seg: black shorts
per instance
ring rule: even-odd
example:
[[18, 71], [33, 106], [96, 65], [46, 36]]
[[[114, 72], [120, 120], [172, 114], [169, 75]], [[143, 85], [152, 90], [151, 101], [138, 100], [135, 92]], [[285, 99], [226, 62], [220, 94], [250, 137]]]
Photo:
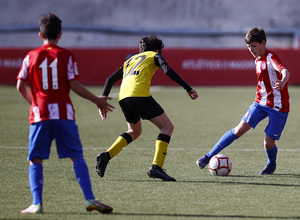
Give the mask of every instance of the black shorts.
[[127, 122], [130, 123], [136, 124], [140, 119], [140, 118], [144, 119], [149, 120], [160, 115], [164, 113], [164, 111], [162, 107], [158, 104], [152, 96], [148, 97], [130, 97], [123, 99], [119, 102], [119, 104], [123, 112]]

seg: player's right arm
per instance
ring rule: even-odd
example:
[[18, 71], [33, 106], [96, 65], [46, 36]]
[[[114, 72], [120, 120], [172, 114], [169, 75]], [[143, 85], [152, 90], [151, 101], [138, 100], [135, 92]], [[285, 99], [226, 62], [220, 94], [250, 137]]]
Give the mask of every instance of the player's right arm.
[[[108, 77], [105, 83], [104, 88], [102, 93], [102, 97], [108, 97], [109, 94], [114, 83], [121, 79], [122, 79], [123, 75], [123, 66], [122, 66], [111, 75]], [[101, 118], [103, 122], [106, 118], [107, 116], [107, 111], [104, 110], [106, 109], [100, 108], [99, 111]]]
[[29, 55], [27, 54], [22, 63], [22, 65], [17, 77], [17, 82], [16, 87], [19, 92], [24, 98], [24, 99], [28, 101], [31, 106], [32, 100], [32, 98], [30, 93], [26, 87], [28, 81], [28, 77], [29, 73], [28, 74], [29, 64]]
[[30, 94], [26, 87], [27, 83], [27, 82], [21, 79], [18, 79], [17, 82], [16, 87], [19, 92], [24, 98], [24, 99], [28, 101], [31, 106], [32, 100], [31, 96]]
[[102, 94], [104, 96], [108, 96], [110, 92], [112, 87], [115, 83], [116, 82], [121, 79], [122, 79], [123, 75], [123, 66], [121, 67], [108, 77], [105, 83], [104, 88]]

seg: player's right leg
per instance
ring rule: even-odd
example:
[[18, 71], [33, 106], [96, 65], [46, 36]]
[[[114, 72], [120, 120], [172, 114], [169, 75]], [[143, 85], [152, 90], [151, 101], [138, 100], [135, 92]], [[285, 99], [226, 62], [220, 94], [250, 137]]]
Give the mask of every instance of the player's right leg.
[[[110, 147], [108, 150], [99, 154], [98, 154], [97, 158], [96, 171], [100, 177], [103, 177], [109, 160], [116, 156], [117, 154], [121, 152], [122, 149], [133, 141], [133, 140], [130, 134], [126, 132], [122, 134], [117, 138], [117, 139]], [[141, 127], [141, 122], [139, 122], [139, 127]]]
[[123, 148], [139, 137], [142, 131], [142, 127], [140, 119], [140, 116], [132, 109], [135, 109], [135, 106], [139, 107], [140, 105], [140, 99], [132, 98], [127, 98], [120, 101], [119, 104], [122, 110], [127, 122], [128, 128], [127, 132], [124, 133], [120, 135], [107, 151], [98, 154], [97, 158], [96, 171], [100, 177], [103, 177], [109, 160], [116, 156], [119, 152], [120, 153]]
[[202, 169], [207, 165], [212, 157], [217, 154], [230, 144], [235, 140], [239, 138], [234, 132], [234, 129], [231, 129], [225, 133], [211, 150], [210, 152], [199, 159], [197, 160], [196, 164]]
[[254, 104], [251, 104], [248, 110], [238, 125], [234, 128], [226, 132], [219, 140], [211, 150], [209, 153], [203, 156], [196, 161], [196, 165], [200, 167], [202, 169], [207, 165], [212, 157], [217, 154], [232, 143], [232, 142], [240, 137], [252, 128], [255, 128], [257, 124], [267, 116], [260, 108], [257, 103], [252, 103]]

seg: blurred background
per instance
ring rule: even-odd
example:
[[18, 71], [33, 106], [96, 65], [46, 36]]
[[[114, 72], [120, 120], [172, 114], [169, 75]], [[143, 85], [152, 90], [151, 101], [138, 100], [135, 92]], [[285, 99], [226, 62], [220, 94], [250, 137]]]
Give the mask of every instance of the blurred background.
[[64, 36], [61, 41], [61, 45], [67, 47], [136, 47], [141, 36], [153, 33], [158, 35], [164, 40], [166, 47], [203, 48], [236, 48], [245, 47], [243, 37], [250, 28], [261, 26], [268, 32], [268, 45], [272, 47], [289, 48], [298, 48], [300, 32], [300, 0], [253, 0], [249, 1], [233, 0], [62, 0], [0, 0], [0, 47], [36, 47], [40, 45], [39, 37], [34, 33], [38, 32], [38, 22], [41, 16], [52, 11], [63, 20], [63, 32]]
[[[102, 84], [107, 76], [121, 65], [127, 57], [137, 52], [138, 44], [141, 37], [146, 35], [155, 34], [163, 40], [165, 47], [163, 54], [169, 63], [175, 65], [178, 71], [186, 74], [188, 79], [195, 79], [195, 76], [204, 75], [206, 80], [197, 79], [192, 82], [201, 85], [243, 85], [254, 84], [255, 76], [253, 66], [253, 58], [247, 50], [244, 40], [244, 36], [249, 29], [258, 26], [263, 27], [267, 34], [267, 45], [269, 49], [277, 49], [289, 68], [294, 68], [299, 57], [300, 39], [300, 0], [253, 0], [249, 1], [231, 0], [75, 0], [0, 0], [0, 84], [14, 83], [16, 72], [13, 78], [8, 70], [18, 72], [23, 58], [28, 50], [41, 46], [42, 42], [38, 36], [39, 28], [39, 20], [42, 15], [52, 12], [62, 19], [63, 33], [59, 45], [74, 50], [80, 67], [83, 71], [87, 71], [95, 76], [83, 76], [90, 78], [84, 83], [89, 84]], [[242, 74], [244, 78], [231, 83], [225, 77], [215, 81], [217, 72], [224, 76], [224, 73], [236, 74], [228, 78], [236, 78]], [[291, 83], [296, 84], [300, 83], [300, 78], [292, 79]], [[95, 71], [101, 68], [104, 72], [102, 75]], [[4, 81], [2, 76], [8, 76], [12, 78]], [[86, 57], [95, 57], [94, 63]], [[166, 84], [158, 79], [157, 84]], [[103, 65], [99, 64], [100, 60], [106, 61]], [[297, 68], [293, 72], [300, 72]]]

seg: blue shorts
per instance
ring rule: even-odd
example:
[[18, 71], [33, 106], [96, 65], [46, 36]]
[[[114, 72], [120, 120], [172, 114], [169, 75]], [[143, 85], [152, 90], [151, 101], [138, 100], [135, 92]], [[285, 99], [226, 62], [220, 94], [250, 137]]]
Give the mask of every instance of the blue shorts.
[[282, 112], [277, 111], [269, 107], [261, 105], [255, 102], [249, 107], [249, 108], [247, 112], [242, 119], [244, 121], [251, 125], [253, 129], [257, 126], [258, 123], [267, 117], [269, 117], [269, 122], [265, 130], [266, 135], [271, 138], [275, 140], [279, 140], [282, 132], [286, 123], [288, 115], [288, 113]]
[[30, 125], [29, 140], [29, 153], [27, 159], [29, 161], [34, 158], [37, 157], [41, 159], [49, 159], [51, 145], [54, 138], [56, 142], [57, 151], [59, 158], [82, 158], [83, 154], [82, 147], [79, 135], [78, 128], [74, 120], [47, 120], [41, 122], [35, 123]]

